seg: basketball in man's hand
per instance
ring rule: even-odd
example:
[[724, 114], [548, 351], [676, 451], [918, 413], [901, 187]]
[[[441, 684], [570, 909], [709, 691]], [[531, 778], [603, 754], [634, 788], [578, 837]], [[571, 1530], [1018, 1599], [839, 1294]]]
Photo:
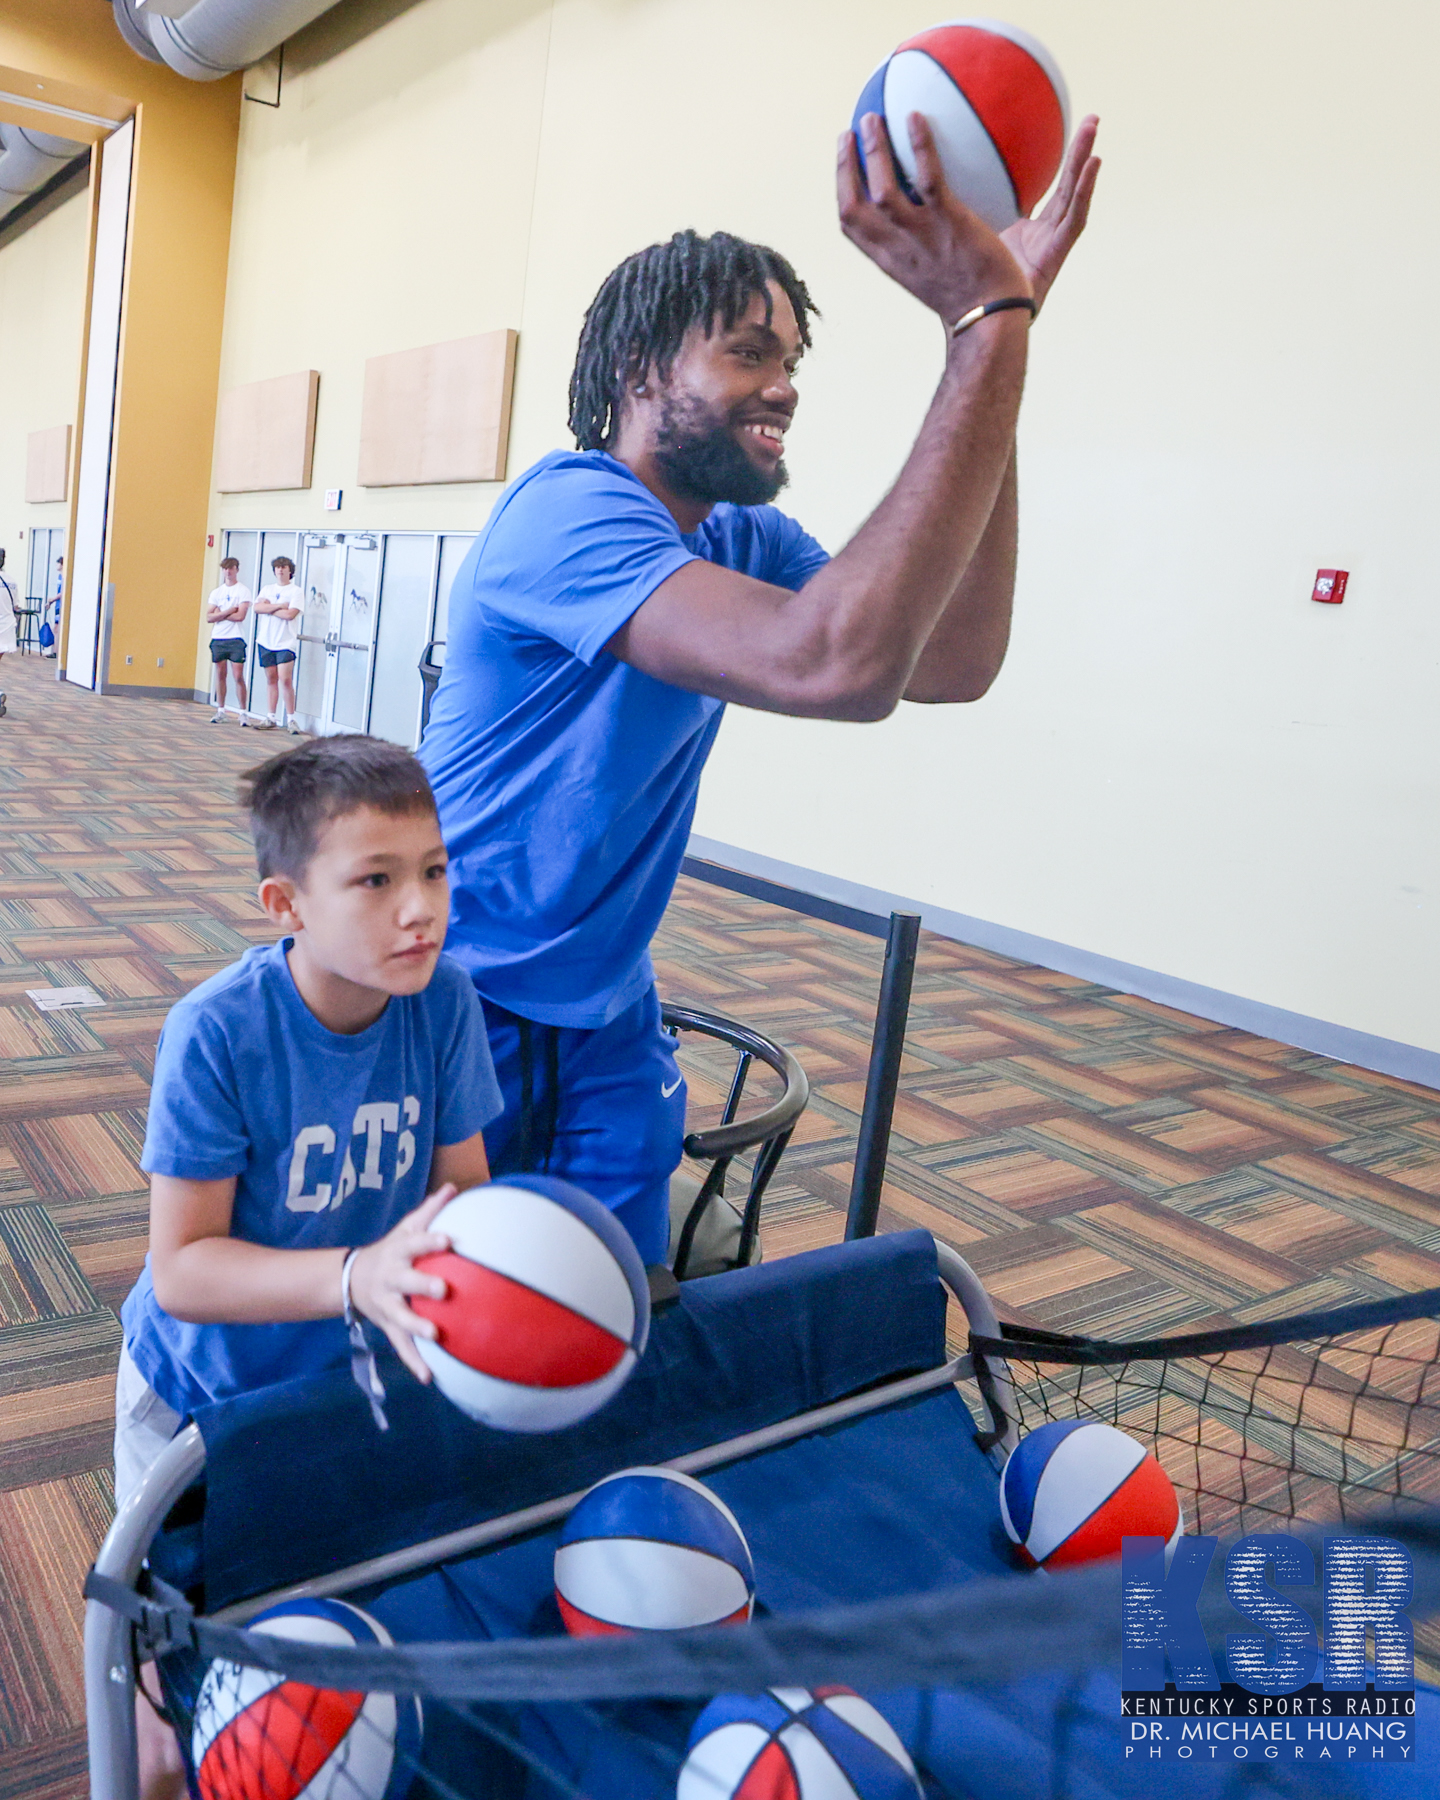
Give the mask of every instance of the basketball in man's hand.
[[1098, 1422], [1054, 1421], [1038, 1427], [1018, 1442], [1001, 1476], [1000, 1501], [1003, 1527], [1027, 1563], [1050, 1568], [1119, 1557], [1125, 1536], [1159, 1537], [1172, 1546], [1184, 1527], [1180, 1505], [1170, 1477], [1144, 1445], [1120, 1429]]
[[865, 114], [878, 114], [887, 127], [903, 185], [915, 200], [916, 163], [907, 121], [914, 112], [928, 119], [950, 190], [998, 232], [1031, 213], [1058, 173], [1068, 135], [1068, 95], [1058, 64], [1037, 40], [1018, 28], [985, 18], [942, 22], [902, 43], [874, 72], [862, 91], [852, 122], [858, 135]]
[[413, 1339], [442, 1393], [473, 1420], [510, 1431], [541, 1432], [562, 1429], [590, 1415], [619, 1392], [643, 1352], [649, 1327], [649, 1295], [644, 1267], [626, 1230], [603, 1204], [568, 1182], [542, 1175], [518, 1175], [465, 1191], [442, 1208], [431, 1228], [451, 1239], [451, 1250], [416, 1258], [416, 1270], [440, 1275], [448, 1285], [445, 1299], [412, 1296], [412, 1310], [436, 1323], [437, 1340]]

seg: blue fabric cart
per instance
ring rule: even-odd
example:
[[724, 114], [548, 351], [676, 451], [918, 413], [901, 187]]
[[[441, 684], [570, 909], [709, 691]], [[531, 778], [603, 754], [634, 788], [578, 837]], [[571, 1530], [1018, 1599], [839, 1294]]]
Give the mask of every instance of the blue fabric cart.
[[[132, 1590], [145, 1585], [140, 1562], [205, 1618], [237, 1625], [286, 1594], [342, 1594], [375, 1615], [401, 1645], [458, 1645], [564, 1637], [550, 1582], [557, 1526], [581, 1490], [622, 1467], [672, 1462], [708, 1481], [740, 1518], [755, 1556], [759, 1618], [779, 1621], [1001, 1582], [1000, 1594], [1066, 1590], [1064, 1582], [1017, 1571], [999, 1520], [995, 1483], [1011, 1425], [1002, 1374], [978, 1387], [968, 1357], [946, 1352], [947, 1304], [957, 1301], [977, 1333], [999, 1332], [981, 1284], [958, 1256], [920, 1231], [861, 1241], [683, 1285], [678, 1301], [655, 1319], [646, 1357], [620, 1397], [583, 1425], [539, 1438], [497, 1433], [473, 1423], [393, 1364], [386, 1368], [391, 1429], [382, 1435], [345, 1369], [204, 1409], [171, 1447], [111, 1531], [96, 1570]], [[934, 1794], [1040, 1798], [1053, 1793], [1061, 1766], [1068, 1800], [1121, 1800], [1156, 1793], [1157, 1771], [1122, 1762], [1117, 1683], [1104, 1671], [1053, 1673], [1042, 1667], [1007, 1684], [864, 1688], [900, 1732]], [[668, 1800], [700, 1698], [552, 1701], [537, 1697], [486, 1709], [483, 1726], [450, 1705], [428, 1705], [423, 1766], [433, 1793], [538, 1800], [579, 1791], [592, 1800]], [[93, 1800], [134, 1800], [130, 1625], [97, 1599], [86, 1622]], [[1223, 1791], [1233, 1770], [1165, 1768], [1165, 1786], [1202, 1800]], [[1396, 1773], [1386, 1767], [1326, 1775], [1324, 1791], [1362, 1793]], [[193, 1648], [161, 1659], [181, 1708], [198, 1662]], [[1303, 1770], [1251, 1770], [1287, 1791], [1309, 1791]], [[1427, 1694], [1418, 1731], [1440, 1750], [1440, 1710]], [[1423, 1769], [1402, 1777], [1416, 1791], [1440, 1791]], [[1115, 1605], [1113, 1577], [1094, 1588]]]

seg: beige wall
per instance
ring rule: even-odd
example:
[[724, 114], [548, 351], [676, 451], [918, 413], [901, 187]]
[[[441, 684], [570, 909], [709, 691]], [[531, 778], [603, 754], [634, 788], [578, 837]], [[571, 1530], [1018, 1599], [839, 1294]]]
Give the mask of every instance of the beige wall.
[[[1100, 111], [1106, 164], [1093, 227], [1037, 330], [1022, 434], [1023, 542], [1015, 647], [993, 696], [974, 708], [902, 710], [883, 727], [828, 726], [734, 713], [705, 780], [697, 829], [716, 840], [1383, 1037], [1440, 1050], [1434, 919], [1440, 880], [1434, 831], [1440, 583], [1433, 546], [1437, 340], [1429, 316], [1440, 260], [1430, 189], [1440, 130], [1427, 83], [1440, 48], [1440, 18], [1420, 0], [1389, 0], [1364, 34], [1336, 0], [1159, 7], [1136, 0], [1028, 0], [1013, 16], [1052, 45], [1080, 108]], [[935, 10], [897, 0], [672, 0], [425, 0], [356, 47], [287, 81], [280, 111], [244, 107], [222, 386], [315, 366], [322, 373], [313, 493], [215, 499], [213, 524], [475, 527], [494, 500], [491, 486], [363, 493], [353, 485], [365, 357], [506, 325], [521, 330], [510, 473], [563, 441], [565, 384], [581, 310], [608, 267], [636, 246], [688, 223], [766, 238], [790, 253], [826, 311], [791, 446], [791, 510], [837, 548], [899, 465], [940, 364], [936, 327], [838, 237], [831, 191], [835, 134], [873, 62]], [[1323, 609], [1306, 598], [1318, 565], [1354, 572], [1346, 605]], [[340, 517], [320, 512], [322, 488], [347, 490]]]
[[28, 437], [31, 432], [75, 422], [88, 266], [88, 194], [82, 191], [0, 249], [0, 546], [7, 548], [7, 573], [20, 587], [26, 577], [28, 532], [35, 527], [68, 526], [69, 506], [64, 502], [33, 506], [24, 500]]

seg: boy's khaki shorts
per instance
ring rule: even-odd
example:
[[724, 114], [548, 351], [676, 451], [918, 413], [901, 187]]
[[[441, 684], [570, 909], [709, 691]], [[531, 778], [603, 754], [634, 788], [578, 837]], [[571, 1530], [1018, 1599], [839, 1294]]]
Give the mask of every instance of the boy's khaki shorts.
[[117, 1513], [178, 1429], [182, 1418], [150, 1388], [127, 1350], [122, 1347], [116, 1386], [116, 1425], [114, 1449], [116, 1509]]

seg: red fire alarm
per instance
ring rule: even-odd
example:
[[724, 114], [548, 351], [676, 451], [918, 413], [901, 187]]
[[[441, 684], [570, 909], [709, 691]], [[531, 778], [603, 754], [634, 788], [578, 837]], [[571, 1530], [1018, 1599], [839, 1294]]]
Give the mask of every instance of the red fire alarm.
[[1332, 569], [1319, 569], [1317, 573], [1312, 593], [1312, 601], [1330, 604], [1340, 604], [1344, 599], [1349, 577], [1349, 571]]

